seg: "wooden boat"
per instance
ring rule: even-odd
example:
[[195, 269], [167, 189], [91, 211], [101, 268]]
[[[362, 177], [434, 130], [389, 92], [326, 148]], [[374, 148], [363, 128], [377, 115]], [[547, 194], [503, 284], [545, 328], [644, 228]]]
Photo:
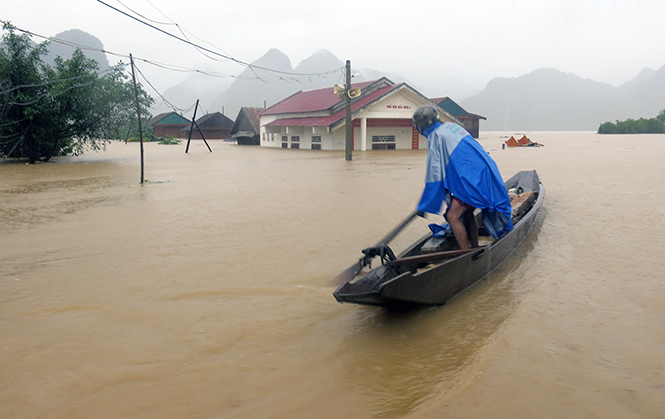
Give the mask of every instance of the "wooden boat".
[[[352, 279], [342, 284], [333, 294], [338, 302], [368, 305], [393, 306], [421, 304], [426, 305], [438, 305], [443, 304], [465, 289], [487, 276], [509, 257], [517, 247], [531, 231], [544, 198], [545, 190], [536, 171], [521, 171], [504, 183], [511, 195], [513, 230], [493, 241], [483, 226], [479, 228], [479, 241], [490, 243], [473, 249], [459, 250], [454, 237], [436, 238], [429, 234], [416, 242], [395, 258], [391, 250], [380, 243], [377, 247], [364, 250], [366, 256], [380, 255], [383, 264], [367, 273], [360, 270], [369, 257], [361, 258], [358, 268], [352, 267], [352, 275], [362, 271]], [[409, 221], [405, 220], [399, 230]]]

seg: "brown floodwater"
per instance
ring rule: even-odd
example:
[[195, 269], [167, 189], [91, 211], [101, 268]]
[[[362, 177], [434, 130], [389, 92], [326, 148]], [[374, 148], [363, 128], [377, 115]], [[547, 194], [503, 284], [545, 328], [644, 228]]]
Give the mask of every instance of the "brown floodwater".
[[[355, 151], [352, 163], [344, 160], [344, 152], [268, 149], [211, 141], [212, 153], [198, 140], [185, 155], [185, 145], [145, 144], [145, 185], [140, 185], [139, 144], [113, 143], [106, 151], [34, 165], [6, 161], [0, 162], [0, 418], [444, 418], [661, 418], [665, 409], [665, 230], [665, 135], [603, 136], [588, 132], [534, 132], [526, 134], [545, 148], [500, 149], [506, 133], [484, 133], [480, 141], [497, 162], [505, 179], [520, 170], [537, 169], [548, 191], [534, 233], [499, 270], [446, 305], [404, 312], [336, 303], [330, 279], [358, 258], [361, 250], [379, 240], [415, 207], [423, 187], [426, 151]], [[428, 220], [417, 220], [393, 242], [396, 251], [424, 233]]]

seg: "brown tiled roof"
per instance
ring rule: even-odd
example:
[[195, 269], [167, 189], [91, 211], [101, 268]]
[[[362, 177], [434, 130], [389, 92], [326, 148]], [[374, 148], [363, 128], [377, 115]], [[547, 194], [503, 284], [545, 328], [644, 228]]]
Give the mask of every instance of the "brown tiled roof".
[[218, 127], [231, 128], [233, 125], [233, 121], [224, 115], [219, 112], [215, 112], [213, 113], [207, 114], [197, 120], [196, 123], [201, 127]]
[[260, 113], [265, 109], [263, 108], [242, 107], [242, 109], [250, 122], [256, 134], [260, 132]]

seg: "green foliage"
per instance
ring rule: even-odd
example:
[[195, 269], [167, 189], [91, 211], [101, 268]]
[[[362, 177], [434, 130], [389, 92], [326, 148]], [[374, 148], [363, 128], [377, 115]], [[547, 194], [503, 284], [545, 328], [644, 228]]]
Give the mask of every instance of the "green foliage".
[[[133, 84], [122, 63], [112, 67], [102, 75], [98, 74], [98, 63], [88, 58], [78, 48], [68, 60], [57, 57], [53, 66], [46, 65], [40, 57], [46, 53], [47, 42], [33, 47], [28, 34], [17, 35], [12, 27], [6, 23], [0, 49], [0, 157], [27, 157], [30, 163], [49, 160], [53, 156], [68, 153], [78, 155], [87, 150], [97, 150], [103, 148], [109, 139], [120, 138], [120, 127], [128, 127], [136, 116], [136, 107]], [[138, 87], [142, 118], [149, 118], [148, 108], [154, 101], [142, 88]]]
[[181, 143], [181, 139], [177, 139], [173, 136], [169, 135], [167, 135], [161, 141], [160, 140], [158, 144], [163, 145], [176, 145]]
[[598, 130], [598, 134], [615, 134], [616, 132], [616, 126], [614, 123], [608, 122], [604, 122], [606, 123], [601, 124]]
[[598, 134], [630, 134], [653, 133], [665, 133], [665, 110], [662, 110], [656, 118], [647, 119], [641, 118], [637, 120], [629, 119], [625, 121], [616, 121], [616, 123], [606, 122], [600, 125], [598, 130]]
[[[133, 115], [131, 119], [119, 128], [112, 138], [127, 141], [139, 141], [139, 130], [138, 119]], [[144, 119], [142, 115], [141, 122], [141, 130], [143, 141], [159, 141], [159, 138], [154, 133], [154, 128], [147, 123], [149, 118]]]
[[659, 121], [664, 124], [665, 124], [665, 110], [661, 110], [656, 118]]

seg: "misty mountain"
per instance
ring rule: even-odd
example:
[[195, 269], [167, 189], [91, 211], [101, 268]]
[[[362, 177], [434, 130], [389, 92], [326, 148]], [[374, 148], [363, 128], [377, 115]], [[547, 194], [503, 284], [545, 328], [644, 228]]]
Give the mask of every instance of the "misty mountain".
[[646, 68], [639, 73], [637, 77], [621, 86], [617, 89], [620, 112], [616, 117], [610, 120], [612, 122], [617, 119], [623, 120], [629, 118], [637, 119], [641, 117], [648, 118], [655, 117], [661, 110], [665, 109], [665, 65], [657, 70]]
[[665, 109], [665, 66], [658, 70], [645, 69], [634, 79], [617, 88], [611, 85], [591, 80], [550, 68], [539, 69], [525, 75], [514, 78], [496, 78], [491, 80], [483, 91], [476, 95], [459, 102], [467, 111], [485, 116], [488, 120], [481, 123], [481, 130], [498, 131], [521, 130], [596, 130], [603, 122], [643, 117], [648, 118], [655, 117], [661, 109]]
[[396, 73], [382, 72], [377, 70], [369, 69], [359, 69], [360, 77], [354, 77], [352, 80], [353, 83], [365, 81], [376, 80], [380, 79], [381, 77], [385, 77], [395, 83], [406, 83], [422, 93], [421, 87], [419, 84], [415, 84], [401, 75]]
[[[324, 49], [321, 49], [300, 63], [293, 71], [293, 72], [301, 74], [312, 74], [324, 72], [339, 68], [340, 69], [346, 65], [330, 52]], [[310, 83], [330, 85], [329, 80], [325, 80], [329, 77], [338, 79], [340, 73], [335, 73], [328, 76], [313, 76]]]
[[[103, 45], [100, 39], [88, 33], [78, 29], [72, 29], [57, 34], [51, 38], [61, 40], [76, 45], [91, 47], [99, 50], [103, 50]], [[59, 56], [66, 60], [72, 57], [75, 47], [56, 42], [51, 39], [48, 49], [48, 53], [43, 57], [43, 61], [52, 66], [56, 57]], [[99, 71], [105, 71], [110, 67], [105, 53], [100, 51], [94, 51], [82, 49], [82, 51], [86, 57], [95, 60], [99, 65]]]
[[[232, 118], [236, 116], [241, 107], [245, 106], [254, 107], [269, 107], [295, 93], [299, 91], [305, 91], [331, 87], [335, 84], [345, 84], [344, 62], [327, 50], [321, 49], [292, 68], [289, 58], [277, 49], [271, 49], [262, 57], [251, 63], [255, 69], [246, 68], [241, 74], [228, 88], [219, 95], [212, 105], [213, 111], [219, 111], [223, 108], [225, 114]], [[389, 75], [375, 70], [367, 69], [357, 70], [352, 68], [353, 83], [377, 79], [387, 76], [395, 82], [405, 81], [404, 77], [396, 74]], [[285, 74], [265, 71], [255, 67], [263, 67], [289, 73], [296, 73], [301, 75]], [[340, 69], [340, 71], [324, 74], [335, 69]]]
[[[169, 88], [163, 92], [163, 96], [176, 108], [186, 109], [194, 105], [199, 99], [199, 110], [197, 110], [197, 115], [202, 115], [206, 113], [222, 112], [221, 105], [219, 109], [215, 103], [221, 92], [227, 90], [232, 83], [233, 79], [226, 77], [211, 77], [203, 74], [195, 73], [191, 73], [185, 81]], [[163, 102], [161, 98], [155, 97], [156, 114], [163, 112], [171, 111], [172, 109], [169, 105]], [[224, 109], [224, 114], [234, 120], [237, 114], [230, 114]]]
[[[645, 68], [633, 79], [618, 87], [584, 78], [552, 68], [542, 68], [518, 77], [492, 79], [480, 93], [466, 99], [452, 97], [469, 112], [483, 116], [488, 119], [481, 122], [481, 130], [498, 131], [523, 130], [596, 130], [600, 124], [609, 121], [654, 117], [665, 108], [665, 65], [657, 70]], [[297, 76], [287, 73], [314, 74], [343, 68], [345, 63], [323, 48], [293, 67], [288, 57], [278, 49], [272, 49], [252, 63], [254, 68], [245, 68], [237, 78], [216, 78], [194, 73], [183, 82], [166, 90], [163, 95], [177, 107], [187, 108], [200, 99], [200, 114], [220, 111], [234, 120], [241, 107], [268, 107], [297, 92], [329, 87], [337, 83], [344, 84], [344, 71], [339, 71], [325, 75]], [[94, 36], [77, 29], [72, 29], [58, 34], [53, 37], [77, 45], [83, 45], [103, 50], [103, 43]], [[352, 70], [354, 83], [386, 77], [397, 83], [406, 82], [417, 89], [421, 87], [418, 83], [411, 83], [399, 75], [368, 69]], [[70, 58], [75, 48], [52, 41], [43, 60], [51, 65], [56, 56]], [[86, 55], [98, 62], [102, 71], [109, 67], [107, 56], [103, 52], [83, 50]], [[157, 113], [172, 109], [157, 98]], [[278, 71], [262, 70], [261, 67]], [[441, 92], [441, 96], [451, 93]]]
[[[304, 60], [294, 69], [291, 65], [290, 59], [283, 53], [277, 49], [270, 49], [267, 53], [250, 64], [254, 67], [245, 69], [231, 84], [228, 89], [222, 92], [213, 102], [212, 107], [217, 112], [224, 106], [224, 113], [234, 119], [241, 107], [268, 107], [299, 91], [315, 89], [333, 85], [339, 81], [340, 73], [335, 73], [325, 76], [295, 76], [287, 73], [312, 74], [324, 72], [337, 68], [341, 68], [345, 65], [327, 50], [321, 50]], [[264, 70], [260, 68], [269, 68], [278, 72]]]

